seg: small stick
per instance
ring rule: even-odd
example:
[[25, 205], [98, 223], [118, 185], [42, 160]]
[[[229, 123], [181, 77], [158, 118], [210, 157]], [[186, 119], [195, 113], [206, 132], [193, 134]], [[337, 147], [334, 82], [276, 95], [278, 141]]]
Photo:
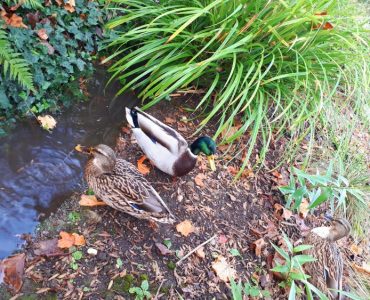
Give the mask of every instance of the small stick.
[[213, 236], [209, 239], [204, 242], [193, 249], [183, 257], [175, 264], [178, 265], [196, 251], [205, 245], [210, 242], [217, 237], [217, 234]]
[[154, 298], [154, 300], [157, 300], [158, 296], [160, 292], [160, 290], [165, 280], [164, 278], [161, 283], [160, 284], [160, 285], [157, 290], [156, 294]]

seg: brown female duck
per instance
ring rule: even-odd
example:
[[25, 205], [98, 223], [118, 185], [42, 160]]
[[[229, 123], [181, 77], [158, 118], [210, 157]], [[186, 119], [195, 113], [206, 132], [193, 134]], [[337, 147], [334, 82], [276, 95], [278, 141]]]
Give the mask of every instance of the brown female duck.
[[317, 259], [316, 261], [305, 265], [306, 272], [311, 276], [310, 281], [314, 285], [332, 299], [341, 299], [339, 294], [335, 291], [331, 291], [328, 289], [338, 290], [342, 290], [343, 259], [342, 259], [340, 251], [335, 242], [340, 239], [346, 236], [350, 233], [351, 227], [348, 221], [342, 218], [333, 220], [330, 227], [318, 227], [311, 230], [311, 231], [305, 239], [305, 244], [309, 244], [314, 247], [304, 251], [305, 254], [310, 255]]
[[132, 164], [122, 159], [116, 157], [115, 152], [107, 145], [101, 144], [94, 147], [75, 146], [77, 151], [88, 154], [90, 156], [85, 168], [85, 178], [89, 186], [94, 192], [97, 197], [113, 208], [131, 215], [137, 218], [152, 220], [162, 223], [173, 223], [174, 218], [165, 203], [148, 181], [137, 170]]

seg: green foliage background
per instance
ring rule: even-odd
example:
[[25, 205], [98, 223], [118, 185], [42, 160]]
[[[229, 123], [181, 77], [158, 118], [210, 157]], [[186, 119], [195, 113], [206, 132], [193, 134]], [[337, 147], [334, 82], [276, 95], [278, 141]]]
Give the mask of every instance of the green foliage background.
[[[47, 7], [43, 5], [39, 7], [24, 5], [16, 10], [17, 15], [21, 16], [28, 29], [11, 27], [1, 30], [0, 41], [5, 39], [13, 54], [19, 53], [18, 57], [26, 61], [33, 77], [34, 91], [23, 87], [31, 87], [28, 80], [26, 85], [13, 76], [8, 76], [1, 70], [0, 81], [0, 134], [4, 134], [2, 127], [15, 123], [16, 119], [31, 113], [41, 113], [47, 111], [56, 111], [63, 107], [69, 106], [75, 101], [83, 98], [79, 85], [78, 78], [88, 76], [93, 70], [92, 61], [95, 55], [98, 41], [104, 36], [103, 24], [107, 19], [107, 15], [103, 13], [99, 3], [85, 0], [76, 0], [76, 11], [71, 13], [54, 3]], [[45, 44], [38, 36], [37, 31], [44, 28], [49, 38]], [[32, 25], [34, 19], [38, 21]]]

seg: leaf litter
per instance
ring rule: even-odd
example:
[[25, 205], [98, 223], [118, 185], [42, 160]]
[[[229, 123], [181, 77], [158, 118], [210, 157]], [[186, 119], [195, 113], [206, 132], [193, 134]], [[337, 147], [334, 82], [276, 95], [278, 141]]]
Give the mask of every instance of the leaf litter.
[[[47, 295], [52, 292], [57, 294], [58, 298], [73, 299], [95, 299], [106, 293], [117, 299], [129, 298], [128, 294], [120, 288], [128, 277], [135, 282], [129, 287], [140, 286], [142, 281], [140, 276], [148, 276], [150, 290], [153, 297], [161, 283], [165, 290], [159, 289], [158, 299], [177, 299], [179, 294], [186, 299], [202, 299], [205, 295], [218, 299], [227, 299], [231, 297], [228, 283], [231, 277], [246, 283], [253, 279], [259, 285], [270, 292], [272, 299], [286, 298], [276, 279], [272, 279], [270, 270], [279, 258], [269, 242], [281, 245], [281, 231], [294, 234], [299, 238], [301, 230], [307, 227], [305, 220], [310, 224], [312, 219], [309, 214], [304, 218], [286, 209], [283, 205], [282, 197], [276, 190], [276, 183], [272, 178], [282, 181], [285, 177], [284, 172], [273, 175], [268, 172], [259, 172], [250, 176], [246, 173], [237, 184], [233, 183], [233, 173], [238, 169], [220, 168], [214, 173], [207, 172], [206, 160], [201, 156], [196, 167], [188, 176], [180, 177], [175, 181], [154, 168], [146, 176], [180, 221], [175, 226], [163, 225], [152, 227], [145, 221], [139, 220], [107, 207], [90, 208], [78, 204], [82, 199], [80, 195], [76, 195], [62, 205], [53, 216], [47, 219], [50, 224], [47, 229], [39, 232], [34, 245], [40, 243], [29, 255], [25, 280], [36, 280], [41, 283], [38, 292]], [[181, 125], [183, 136], [190, 141], [197, 125], [189, 121], [179, 125], [177, 121], [185, 114], [168, 105], [164, 108], [160, 102], [151, 113], [163, 120], [167, 116], [159, 115], [165, 111], [172, 117], [165, 122], [176, 128]], [[131, 138], [131, 131], [123, 130], [117, 144], [121, 149], [118, 155], [130, 161], [138, 161], [142, 154], [137, 145]], [[71, 224], [68, 220], [68, 215], [72, 210], [81, 214], [81, 220]], [[62, 243], [66, 248], [55, 248], [56, 239], [63, 232]], [[212, 135], [212, 128], [207, 128], [202, 134]], [[356, 262], [356, 266], [366, 271], [366, 266]], [[71, 233], [77, 233], [84, 238], [83, 242]], [[90, 196], [86, 198], [95, 204], [96, 198]], [[247, 142], [247, 137], [241, 137], [239, 142]], [[220, 157], [219, 166], [225, 164]], [[186, 116], [186, 120], [192, 120], [192, 116]], [[82, 258], [73, 262], [74, 257]], [[304, 206], [300, 213], [305, 214]], [[79, 255], [71, 255], [77, 251]], [[60, 251], [65, 255], [59, 255]]]

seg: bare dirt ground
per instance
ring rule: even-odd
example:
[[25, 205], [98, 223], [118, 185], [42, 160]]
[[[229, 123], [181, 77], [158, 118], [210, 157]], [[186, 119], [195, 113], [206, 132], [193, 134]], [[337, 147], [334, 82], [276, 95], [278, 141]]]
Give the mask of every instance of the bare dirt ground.
[[[152, 299], [221, 299], [231, 299], [230, 284], [222, 280], [223, 274], [230, 275], [245, 282], [249, 281], [257, 290], [257, 295], [252, 299], [286, 299], [288, 291], [280, 287], [270, 271], [274, 255], [270, 242], [281, 244], [281, 231], [287, 232], [294, 242], [299, 242], [302, 221], [297, 214], [292, 216], [282, 208], [283, 198], [276, 188], [287, 180], [288, 173], [284, 166], [276, 171], [267, 171], [274, 165], [284, 146], [284, 141], [272, 144], [265, 167], [257, 172], [247, 168], [240, 180], [233, 182], [243, 152], [227, 165], [230, 155], [225, 153], [228, 146], [220, 146], [216, 172], [210, 172], [205, 157], [200, 157], [196, 168], [189, 174], [175, 181], [167, 175], [152, 167], [147, 177], [179, 220], [176, 224], [154, 226], [148, 222], [136, 219], [105, 206], [89, 208], [79, 206], [80, 195], [86, 191], [76, 192], [75, 196], [65, 201], [58, 211], [42, 223], [34, 239], [30, 239], [25, 249], [26, 261], [23, 286], [13, 299], [133, 299], [133, 295], [128, 292], [130, 288], [140, 286], [143, 281], [148, 280]], [[151, 114], [179, 131], [190, 141], [199, 121], [191, 119], [192, 115], [183, 108], [194, 106], [193, 97], [179, 98], [170, 105], [164, 101], [148, 111]], [[85, 237], [86, 246], [72, 247], [68, 250], [40, 251], [42, 241], [58, 238], [61, 231], [78, 233]], [[116, 149], [120, 156], [135, 164], [142, 155], [128, 128], [123, 126], [121, 136], [117, 138]], [[185, 236], [176, 230], [176, 225], [186, 220], [191, 223], [189, 236]], [[316, 217], [312, 216], [305, 220], [307, 225], [324, 223], [323, 214], [318, 211]], [[211, 125], [200, 133], [212, 136], [215, 127]], [[9, 299], [12, 295], [5, 291], [0, 299]], [[96, 255], [87, 254], [90, 247], [98, 251]], [[240, 146], [246, 143], [248, 135], [240, 139]], [[259, 156], [257, 152], [252, 155], [254, 160]], [[206, 241], [204, 247], [196, 248]], [[83, 255], [71, 254], [77, 251]], [[186, 256], [195, 249], [194, 253]], [[217, 269], [218, 262], [221, 269]]]

